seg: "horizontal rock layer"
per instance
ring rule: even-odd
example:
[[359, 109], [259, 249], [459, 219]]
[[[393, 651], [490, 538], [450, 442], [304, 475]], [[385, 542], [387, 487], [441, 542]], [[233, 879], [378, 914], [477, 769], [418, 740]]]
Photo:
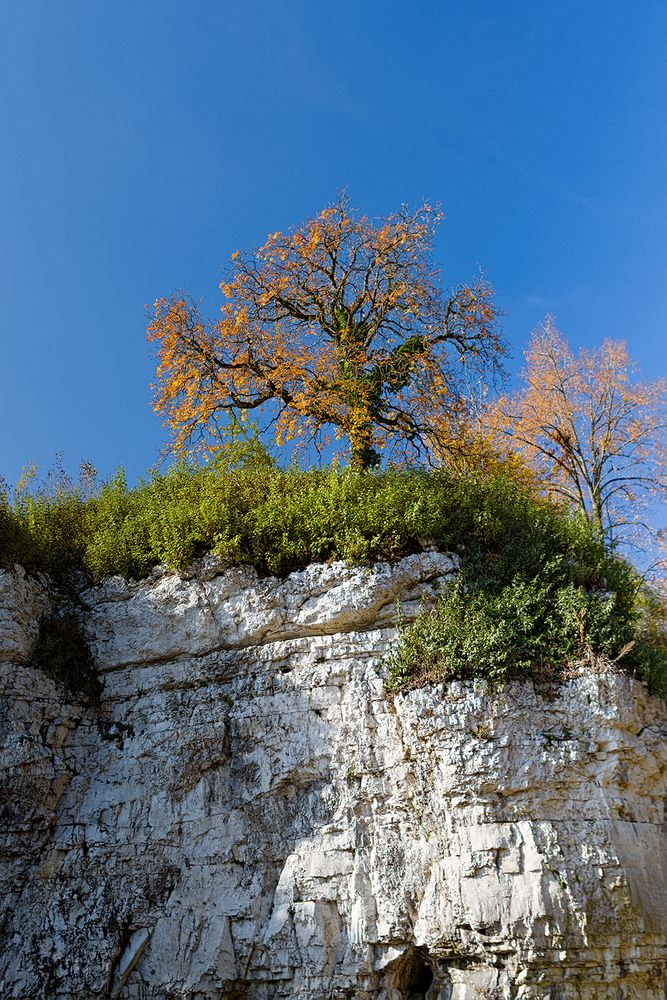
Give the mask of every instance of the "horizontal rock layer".
[[425, 552], [390, 567], [313, 566], [284, 580], [261, 579], [248, 567], [217, 573], [214, 564], [188, 580], [169, 574], [139, 584], [113, 579], [82, 594], [84, 619], [104, 683], [100, 707], [82, 705], [29, 665], [40, 616], [53, 599], [46, 585], [17, 572], [0, 574], [0, 682], [3, 688], [0, 995], [5, 998], [251, 998], [409, 998], [558, 998], [662, 1000], [665, 994], [665, 706], [636, 681], [614, 674], [579, 676], [548, 695], [520, 683], [490, 691], [483, 682], [422, 689], [387, 699], [383, 684], [383, 657], [395, 636], [396, 601], [408, 620], [456, 567], [453, 558]]

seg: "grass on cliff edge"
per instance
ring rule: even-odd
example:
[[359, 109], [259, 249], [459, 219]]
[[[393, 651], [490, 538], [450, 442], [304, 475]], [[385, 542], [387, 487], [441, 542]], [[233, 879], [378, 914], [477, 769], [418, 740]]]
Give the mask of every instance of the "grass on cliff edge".
[[401, 629], [398, 646], [389, 661], [389, 682], [396, 690], [423, 681], [483, 675], [493, 680], [537, 672], [555, 676], [566, 662], [587, 656], [622, 657], [619, 664], [645, 678], [654, 691], [667, 693], [667, 654], [656, 612], [630, 565], [606, 553], [593, 536], [586, 520], [572, 516], [505, 477], [395, 470], [370, 474], [336, 470], [282, 471], [268, 467], [220, 472], [211, 468], [176, 467], [129, 490], [121, 473], [92, 493], [68, 483], [50, 489], [24, 490], [11, 502], [0, 494], [0, 565], [8, 567], [17, 562], [32, 571], [44, 571], [63, 583], [77, 569], [96, 579], [113, 573], [141, 579], [159, 562], [180, 569], [211, 550], [230, 562], [251, 564], [261, 572], [283, 575], [313, 562], [342, 559], [354, 562], [391, 561], [421, 549], [425, 540], [462, 556], [461, 575], [433, 607], [425, 608], [415, 623]]

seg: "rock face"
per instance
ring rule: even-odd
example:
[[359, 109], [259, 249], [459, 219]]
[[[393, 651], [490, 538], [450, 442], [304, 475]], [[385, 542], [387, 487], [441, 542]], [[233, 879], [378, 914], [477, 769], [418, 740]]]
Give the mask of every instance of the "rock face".
[[38, 619], [51, 600], [47, 588], [18, 571], [0, 574], [0, 636], [2, 825], [0, 994], [3, 998], [131, 998], [138, 1000], [413, 998], [560, 998], [663, 1000], [665, 995], [666, 921], [664, 816], [667, 718], [664, 703], [647, 695], [643, 685], [619, 675], [579, 676], [546, 698], [527, 684], [489, 691], [483, 683], [427, 688], [389, 699], [384, 694], [382, 658], [394, 636], [395, 602], [400, 598], [405, 619], [453, 569], [452, 558], [425, 552], [390, 567], [314, 566], [281, 582], [242, 567], [217, 574], [213, 563], [188, 580], [169, 574], [137, 585], [116, 578], [82, 594], [85, 621], [105, 684], [100, 708], [82, 705], [29, 665]]

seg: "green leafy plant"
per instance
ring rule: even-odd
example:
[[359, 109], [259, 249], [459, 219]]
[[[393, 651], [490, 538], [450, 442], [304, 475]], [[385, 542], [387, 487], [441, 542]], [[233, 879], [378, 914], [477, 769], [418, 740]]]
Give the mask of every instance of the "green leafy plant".
[[142, 579], [160, 562], [180, 570], [208, 551], [231, 563], [254, 565], [260, 573], [283, 575], [312, 563], [339, 559], [357, 563], [391, 561], [422, 550], [425, 543], [461, 556], [461, 578], [401, 633], [389, 680], [396, 689], [432, 678], [483, 676], [498, 681], [513, 675], [556, 675], [566, 660], [600, 653], [649, 681], [652, 689], [664, 693], [667, 661], [663, 623], [630, 565], [606, 551], [584, 516], [575, 516], [523, 485], [498, 474], [460, 474], [391, 468], [380, 472], [278, 469], [267, 462], [254, 460], [239, 467], [177, 465], [128, 488], [122, 469], [108, 482], [93, 487], [61, 477], [37, 487], [31, 470], [12, 499], [0, 491], [0, 564], [8, 567], [19, 561], [29, 570], [47, 572], [62, 585], [82, 571], [92, 580], [114, 574]]
[[[556, 681], [566, 666], [574, 661], [602, 657], [612, 661], [622, 659], [624, 665], [647, 681], [653, 691], [664, 694], [667, 663], [664, 647], [661, 655], [657, 642], [638, 642], [638, 621], [621, 587], [618, 592], [589, 591], [567, 578], [574, 568], [559, 560], [546, 566], [541, 577], [529, 580], [516, 576], [506, 584], [496, 581], [494, 586], [488, 578], [466, 585], [466, 572], [462, 573], [431, 606], [424, 606], [414, 620], [407, 624], [400, 621], [398, 642], [387, 658], [387, 684], [391, 691], [456, 679], [483, 677], [495, 684], [520, 676]], [[628, 587], [632, 576], [628, 568]]]

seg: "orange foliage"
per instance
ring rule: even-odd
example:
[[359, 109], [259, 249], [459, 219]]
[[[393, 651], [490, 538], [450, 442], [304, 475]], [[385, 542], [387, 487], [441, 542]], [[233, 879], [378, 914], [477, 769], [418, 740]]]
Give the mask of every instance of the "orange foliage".
[[542, 482], [536, 470], [517, 449], [508, 446], [505, 434], [499, 434], [496, 424], [497, 416], [495, 405], [476, 406], [470, 399], [468, 412], [455, 421], [439, 422], [434, 431], [432, 442], [432, 462], [436, 465], [442, 465], [455, 472], [463, 474], [502, 475], [510, 478], [532, 492], [537, 496], [541, 491]]
[[641, 523], [639, 512], [656, 497], [664, 499], [667, 492], [667, 468], [665, 396], [665, 381], [636, 381], [637, 364], [629, 357], [625, 343], [607, 340], [598, 348], [574, 353], [549, 317], [534, 333], [526, 355], [525, 386], [511, 398], [505, 397], [487, 411], [485, 424], [499, 442], [502, 438], [540, 475], [548, 492], [583, 510], [601, 535], [611, 544], [629, 525]]
[[463, 373], [496, 367], [503, 350], [496, 326], [491, 287], [482, 279], [445, 294], [431, 262], [434, 229], [444, 216], [426, 203], [413, 213], [404, 209], [376, 222], [354, 214], [345, 197], [288, 234], [274, 233], [252, 254], [233, 253], [230, 275], [220, 285], [225, 298], [218, 321], [206, 324], [195, 305], [182, 294], [157, 301], [147, 336], [159, 348], [155, 406], [173, 432], [173, 450], [215, 452], [219, 447], [218, 420], [259, 407], [272, 425], [278, 443], [314, 441], [317, 448], [334, 438], [346, 440], [353, 465], [363, 469], [378, 463], [383, 448], [393, 457], [419, 457], [428, 447], [429, 431], [435, 422], [464, 412]]

